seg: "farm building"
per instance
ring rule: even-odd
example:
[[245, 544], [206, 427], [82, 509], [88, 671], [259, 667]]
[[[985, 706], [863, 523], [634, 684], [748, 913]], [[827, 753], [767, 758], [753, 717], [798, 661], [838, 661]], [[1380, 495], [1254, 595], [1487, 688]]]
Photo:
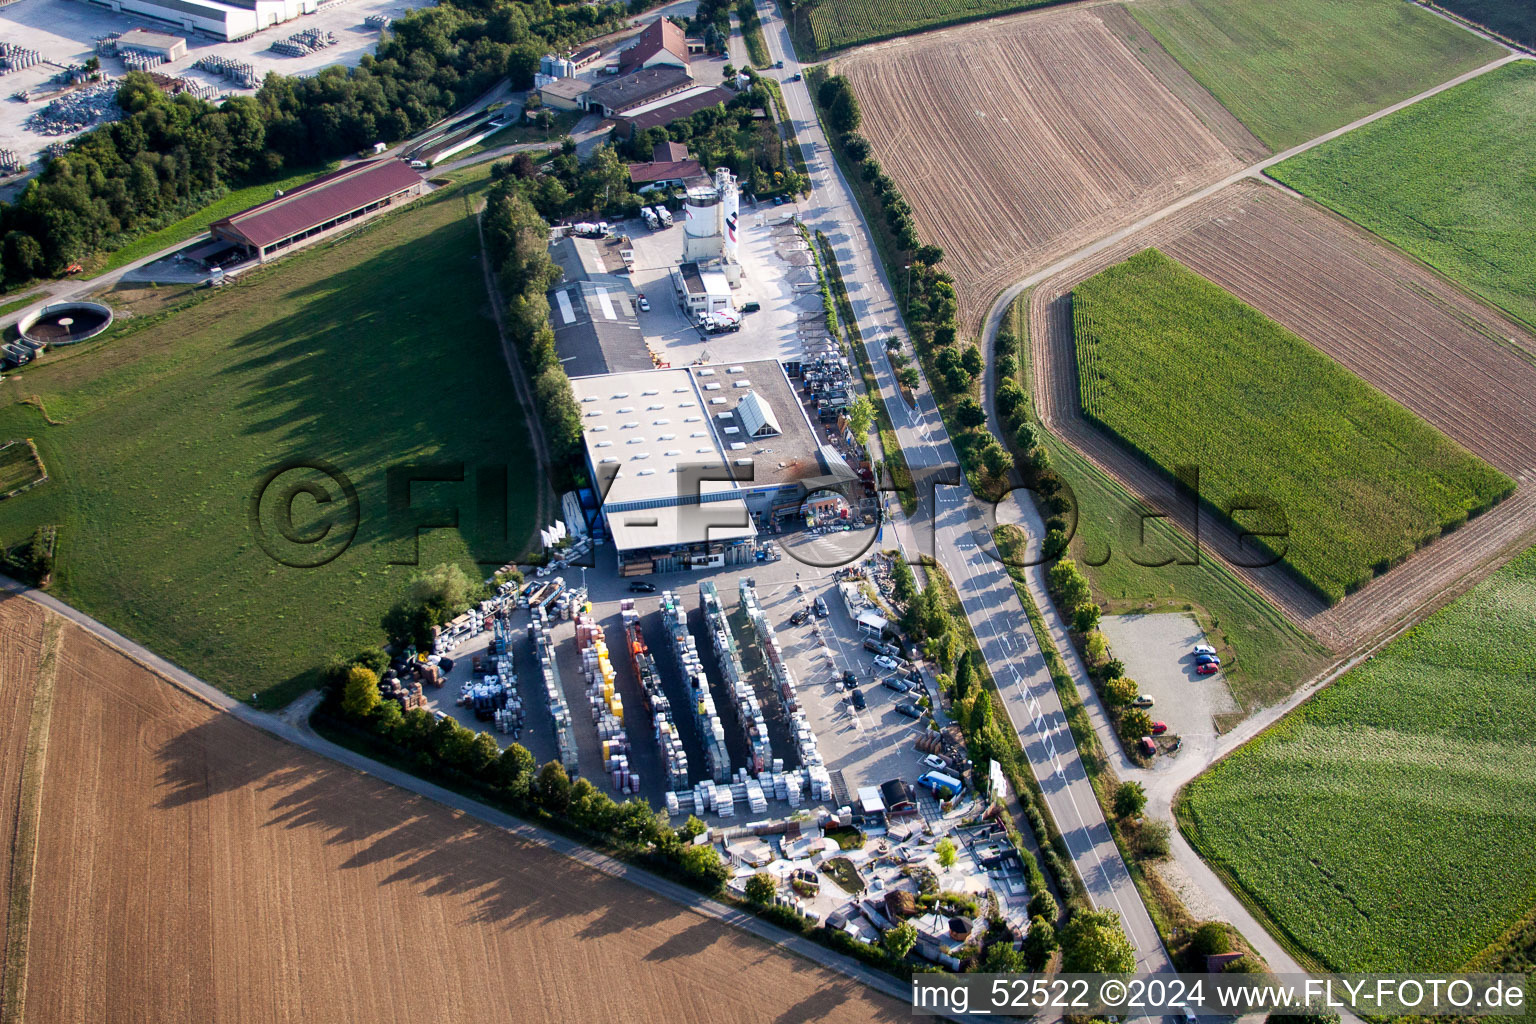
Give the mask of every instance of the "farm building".
[[628, 169], [631, 183], [637, 185], [654, 185], [670, 188], [683, 188], [690, 180], [702, 178], [705, 173], [697, 160], [681, 160], [679, 161], [656, 161], [629, 164]]
[[757, 525], [795, 514], [809, 489], [852, 485], [857, 479], [836, 451], [821, 445], [779, 361], [767, 360], [735, 365], [711, 365], [572, 378], [572, 389], [581, 412], [588, 469], [602, 499], [601, 524], [593, 531], [612, 540], [621, 576], [748, 563], [753, 559]]
[[118, 12], [136, 14], [173, 25], [187, 32], [197, 32], [224, 41], [238, 40], [266, 28], [295, 19], [303, 14], [314, 14], [318, 7], [318, 0], [175, 0], [88, 0], [96, 5]]
[[539, 88], [539, 95], [547, 108], [558, 110], [577, 110], [585, 107], [585, 98], [593, 87], [591, 83], [579, 78], [567, 77], [555, 79]]
[[418, 197], [428, 191], [425, 180], [401, 160], [387, 159], [359, 162], [323, 176], [248, 209], [210, 224], [212, 238], [242, 247], [248, 255], [260, 261], [327, 236], [383, 210]]
[[594, 64], [602, 55], [602, 49], [597, 46], [588, 46], [571, 54], [568, 59], [578, 71]]
[[134, 28], [123, 33], [117, 41], [118, 49], [129, 49], [159, 57], [168, 62], [176, 60], [185, 55], [187, 51], [186, 40], [181, 37], [140, 28]]
[[672, 122], [718, 104], [728, 104], [737, 94], [719, 86], [706, 87], [696, 87], [685, 92], [680, 91], [675, 95], [668, 95], [644, 104], [638, 104], [614, 114], [618, 121], [614, 133], [621, 138], [627, 138], [636, 131], [642, 131], [652, 127], [664, 127]]
[[660, 99], [695, 87], [693, 81], [686, 70], [664, 66], [641, 69], [593, 87], [586, 94], [582, 103], [587, 109], [606, 117], [615, 117], [627, 111], [639, 109]]
[[637, 37], [635, 44], [621, 53], [619, 68], [621, 74], [627, 74], [643, 68], [666, 67], [678, 68], [687, 71], [689, 66], [689, 46], [683, 30], [668, 18], [662, 17], [648, 25]]

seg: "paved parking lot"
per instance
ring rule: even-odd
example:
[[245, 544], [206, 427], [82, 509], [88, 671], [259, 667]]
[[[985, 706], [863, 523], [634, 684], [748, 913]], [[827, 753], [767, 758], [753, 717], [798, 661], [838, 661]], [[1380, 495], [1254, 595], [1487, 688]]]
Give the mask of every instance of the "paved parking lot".
[[671, 272], [681, 259], [683, 232], [680, 222], [670, 229], [649, 230], [641, 220], [627, 221], [618, 229], [630, 234], [636, 259], [630, 275], [636, 289], [650, 301], [651, 310], [638, 316], [647, 343], [656, 352], [665, 353], [675, 367], [697, 361], [707, 352], [711, 363], [774, 358], [789, 360], [801, 358], [803, 338], [825, 336], [824, 322], [819, 319], [823, 306], [814, 267], [784, 207], [743, 205], [739, 231], [739, 261], [743, 270], [743, 282], [735, 292], [737, 306], [749, 301], [759, 301], [761, 310], [745, 315], [741, 331], [717, 335], [704, 335], [685, 312], [676, 294]]
[[1212, 756], [1217, 735], [1213, 716], [1238, 710], [1222, 673], [1206, 676], [1196, 675], [1192, 647], [1207, 641], [1197, 622], [1190, 615], [1162, 613], [1105, 616], [1099, 623], [1114, 655], [1125, 663], [1127, 674], [1139, 683], [1141, 692], [1154, 697], [1157, 703], [1148, 711], [1154, 720], [1168, 723], [1170, 735], [1179, 735], [1184, 742], [1180, 755], [1186, 753], [1203, 761]]
[[[922, 756], [912, 744], [927, 728], [895, 712], [895, 705], [907, 697], [879, 684], [872, 653], [866, 651], [829, 575], [812, 579], [807, 572], [803, 595], [794, 594], [793, 586], [782, 587], [770, 596], [759, 592], [799, 682], [803, 706], [817, 737], [823, 760], [831, 771], [840, 773], [850, 799], [856, 799], [857, 789], [899, 777], [913, 783], [923, 770], [917, 760]], [[856, 711], [836, 685], [845, 670], [854, 672], [867, 703], [865, 711]], [[831, 617], [824, 620], [812, 618], [800, 626], [790, 625], [790, 616], [818, 596], [824, 597]]]

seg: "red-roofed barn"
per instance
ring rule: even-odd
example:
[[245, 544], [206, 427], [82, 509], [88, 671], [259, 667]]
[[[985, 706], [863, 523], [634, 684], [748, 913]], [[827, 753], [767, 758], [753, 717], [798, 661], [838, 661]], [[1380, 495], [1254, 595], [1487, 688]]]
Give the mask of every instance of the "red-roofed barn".
[[401, 160], [383, 159], [349, 165], [210, 225], [212, 237], [236, 244], [261, 261], [292, 248], [307, 244], [378, 212], [421, 195], [426, 191], [425, 179]]
[[625, 74], [647, 67], [669, 66], [688, 70], [689, 64], [687, 40], [682, 29], [668, 18], [662, 17], [648, 25], [638, 36], [635, 44], [620, 54], [620, 73]]

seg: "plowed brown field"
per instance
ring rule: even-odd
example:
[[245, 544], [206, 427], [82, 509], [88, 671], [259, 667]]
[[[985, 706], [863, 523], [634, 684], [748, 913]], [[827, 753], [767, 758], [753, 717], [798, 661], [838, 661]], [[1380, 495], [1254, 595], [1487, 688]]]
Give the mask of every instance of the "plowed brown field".
[[[1509, 555], [1536, 541], [1536, 499], [1531, 486], [1536, 472], [1536, 338], [1404, 256], [1334, 215], [1277, 187], [1243, 181], [1078, 264], [1033, 290], [1030, 308], [1035, 393], [1041, 414], [1049, 427], [1128, 487], [1191, 528], [1189, 507], [1166, 499], [1170, 488], [1136, 456], [1081, 419], [1069, 295], [1075, 284], [1147, 247], [1155, 246], [1277, 321], [1517, 481], [1516, 494], [1459, 529], [1428, 544], [1398, 566], [1330, 608], [1279, 567], [1236, 571], [1304, 628], [1338, 651], [1348, 650], [1431, 604], [1446, 601]], [[1235, 534], [1203, 515], [1199, 524], [1205, 549], [1230, 561], [1239, 551]]]
[[[908, 1021], [911, 1011], [816, 965], [498, 830], [312, 755], [209, 708], [71, 624], [64, 626], [43, 793], [43, 826], [36, 866], [25, 1013], [28, 1021], [266, 1022], [634, 1021]], [[10, 639], [39, 634], [40, 613], [26, 601], [0, 600], [6, 702], [27, 679], [26, 645]]]
[[861, 103], [864, 133], [883, 167], [912, 206], [921, 239], [941, 245], [958, 284], [961, 327], [975, 333], [989, 301], [1007, 285], [1084, 242], [1112, 231], [1243, 167], [1264, 149], [1171, 60], [1151, 61], [1155, 74], [1121, 40], [1140, 31], [1123, 9], [1106, 6], [1023, 14], [865, 47], [835, 62], [835, 70], [848, 76]]

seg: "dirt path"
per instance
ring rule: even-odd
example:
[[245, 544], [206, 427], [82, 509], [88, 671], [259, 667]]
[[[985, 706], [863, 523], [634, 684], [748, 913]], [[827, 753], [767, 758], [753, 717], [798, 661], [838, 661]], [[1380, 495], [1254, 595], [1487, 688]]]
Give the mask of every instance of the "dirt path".
[[[506, 333], [502, 297], [497, 285], [496, 277], [485, 250], [482, 207], [480, 211], [472, 211], [481, 248], [480, 261], [489, 304], [510, 376], [512, 380], [539, 466], [539, 476], [532, 484], [536, 498], [534, 524], [535, 532], [554, 521], [559, 511], [549, 481], [552, 463], [544, 430], [520, 354]], [[533, 539], [531, 534], [527, 542], [531, 548]]]

